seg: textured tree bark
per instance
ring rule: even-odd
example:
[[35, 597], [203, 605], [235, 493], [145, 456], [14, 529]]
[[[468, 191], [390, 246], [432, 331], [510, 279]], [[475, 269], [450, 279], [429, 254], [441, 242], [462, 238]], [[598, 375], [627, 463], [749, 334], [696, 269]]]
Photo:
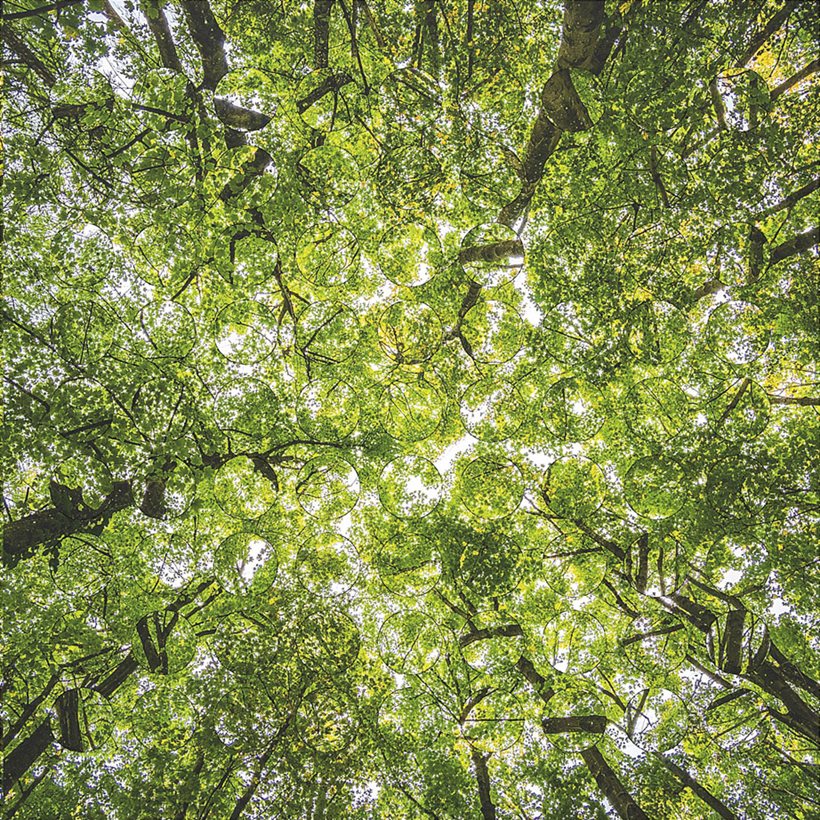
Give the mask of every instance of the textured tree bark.
[[523, 676], [531, 685], [543, 702], [546, 703], [554, 696], [555, 690], [549, 686], [546, 679], [537, 671], [532, 663], [529, 659], [522, 655], [516, 663], [516, 667]]
[[805, 231], [778, 245], [772, 251], [770, 259], [770, 264], [772, 265], [805, 251], [814, 246], [820, 244], [820, 226], [815, 226]]
[[329, 40], [329, 30], [330, 12], [332, 4], [332, 0], [314, 0], [314, 62], [315, 68], [326, 68], [328, 64]]
[[[796, 685], [820, 699], [820, 683], [804, 673], [804, 672], [791, 662], [775, 644], [771, 642], [769, 650], [772, 658], [778, 665], [784, 676], [790, 680]], [[820, 399], [810, 399], [811, 403], [816, 404], [820, 404]], [[803, 403], [799, 399], [795, 399], [794, 403]]]
[[183, 68], [179, 58], [167, 18], [159, 0], [141, 0], [140, 7], [146, 19], [149, 28], [157, 44], [162, 66], [183, 74]]
[[574, 86], [568, 69], [561, 69], [553, 73], [544, 85], [541, 95], [541, 104], [550, 120], [562, 131], [577, 132], [588, 130], [592, 125], [591, 119]]
[[225, 36], [218, 24], [207, 0], [183, 0], [183, 7], [190, 32], [201, 58], [203, 67], [203, 87], [214, 91], [219, 81], [228, 71], [227, 57], [225, 51]]
[[736, 609], [729, 612], [726, 621], [726, 627], [721, 649], [721, 670], [731, 674], [739, 674], [741, 670], [741, 661], [743, 645], [743, 631], [746, 614], [745, 610]]
[[56, 78], [53, 73], [37, 56], [6, 24], [0, 27], [0, 36], [2, 36], [2, 41], [14, 52], [21, 62], [37, 74], [44, 83], [50, 88], [54, 86], [56, 82]]
[[769, 216], [792, 207], [799, 201], [820, 188], [820, 175], [818, 177], [793, 192], [785, 197], [777, 203], [761, 213], [760, 218]]
[[139, 667], [137, 660], [132, 653], [129, 653], [103, 681], [93, 687], [94, 689], [107, 698], [111, 696]]
[[781, 671], [774, 666], [770, 661], [764, 661], [758, 668], [744, 675], [747, 679], [760, 686], [763, 690], [779, 699], [786, 707], [789, 723], [793, 729], [814, 743], [818, 743], [820, 739], [820, 715], [810, 708], [789, 685]]
[[617, 30], [609, 31], [600, 38], [600, 30], [604, 15], [604, 3], [585, 0], [566, 3], [556, 69], [546, 82], [542, 90], [540, 107], [533, 125], [521, 165], [522, 189], [515, 199], [500, 210], [497, 221], [511, 226], [527, 209], [537, 186], [543, 175], [546, 162], [558, 146], [563, 131], [581, 131], [590, 128], [592, 123], [588, 113], [574, 87], [569, 71], [569, 67], [582, 67], [600, 72], [617, 36]]
[[621, 782], [619, 778], [596, 747], [590, 747], [580, 752], [589, 770], [599, 787], [622, 820], [650, 820], [645, 813], [635, 801]]
[[483, 755], [476, 750], [472, 750], [472, 758], [479, 790], [479, 797], [483, 820], [496, 820], [496, 808], [492, 800], [491, 793], [491, 787], [487, 763], [488, 755]]
[[788, 0], [782, 9], [773, 15], [765, 26], [754, 36], [749, 45], [737, 62], [737, 68], [743, 68], [752, 59], [757, 52], [772, 35], [777, 32], [792, 12], [798, 5], [797, 0]]
[[87, 529], [92, 526], [105, 526], [114, 513], [132, 506], [134, 502], [131, 481], [119, 481], [114, 483], [111, 491], [100, 506], [96, 509], [65, 506], [65, 509], [49, 508], [38, 511], [5, 525], [3, 535], [4, 562], [12, 563], [31, 554], [37, 546], [58, 541], [62, 538]]
[[12, 725], [5, 729], [0, 740], [0, 749], [4, 749], [10, 743], [14, 740], [24, 726], [40, 705], [50, 694], [60, 679], [59, 675], [55, 673], [52, 676], [46, 686], [40, 694], [29, 702]]
[[462, 249], [459, 254], [459, 260], [462, 264], [472, 262], [485, 262], [489, 263], [506, 260], [512, 257], [523, 257], [524, 251], [523, 244], [520, 239], [510, 239], [488, 244], [469, 247]]
[[603, 734], [606, 728], [608, 721], [606, 717], [601, 715], [582, 715], [576, 716], [545, 718], [541, 721], [544, 734], [582, 733]]
[[243, 164], [238, 172], [224, 187], [219, 196], [223, 202], [227, 202], [241, 194], [251, 183], [257, 177], [262, 175], [269, 166], [273, 164], [273, 160], [270, 154], [260, 147], [256, 147], [253, 156]]
[[263, 113], [236, 104], [222, 97], [214, 97], [214, 109], [219, 119], [226, 125], [230, 127], [247, 131], [253, 131], [262, 129], [270, 122], [271, 117]]
[[512, 623], [502, 625], [495, 627], [473, 631], [460, 637], [459, 644], [462, 648], [475, 642], [496, 637], [518, 637], [523, 636], [523, 630], [519, 624]]
[[31, 9], [17, 12], [8, 12], [3, 15], [4, 19], [10, 20], [27, 18], [44, 14], [84, 2], [84, 0], [58, 0], [58, 1]]
[[638, 567], [635, 579], [635, 587], [641, 593], [645, 592], [648, 580], [648, 557], [649, 553], [648, 540], [648, 533], [643, 533], [639, 538], [637, 543], [638, 547]]
[[593, 0], [574, 1], [565, 4], [562, 26], [562, 36], [556, 63], [558, 69], [583, 66], [593, 54], [599, 39], [599, 31], [604, 19], [604, 3]]
[[809, 63], [800, 70], [779, 84], [772, 90], [770, 96], [773, 101], [777, 98], [807, 77], [820, 70], [820, 58], [816, 58]]
[[30, 736], [17, 746], [4, 758], [3, 769], [3, 791], [6, 795], [14, 785], [31, 767], [48, 747], [54, 739], [50, 718], [45, 718]]
[[79, 721], [79, 691], [75, 688], [63, 692], [55, 701], [58, 715], [60, 732], [59, 743], [64, 748], [76, 751], [83, 751], [83, 744]]
[[303, 98], [296, 101], [296, 105], [297, 111], [301, 114], [317, 101], [321, 99], [327, 94], [331, 92], [336, 92], [353, 81], [353, 78], [345, 72], [338, 72], [327, 77], [307, 95]]

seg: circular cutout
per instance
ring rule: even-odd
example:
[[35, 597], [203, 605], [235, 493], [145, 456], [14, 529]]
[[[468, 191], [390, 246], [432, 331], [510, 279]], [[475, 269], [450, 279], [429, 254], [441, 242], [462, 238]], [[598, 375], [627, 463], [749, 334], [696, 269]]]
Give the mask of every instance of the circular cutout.
[[142, 477], [136, 482], [135, 493], [139, 501], [140, 511], [144, 514], [160, 520], [172, 520], [181, 516], [189, 509], [195, 495], [197, 482], [192, 471], [186, 464], [177, 462], [167, 469], [158, 468], [150, 474]]
[[395, 536], [382, 546], [375, 558], [374, 564], [382, 583], [390, 592], [407, 597], [418, 597], [430, 591], [437, 585], [441, 572], [440, 567], [433, 552], [429, 539], [417, 533], [405, 532]]
[[357, 426], [361, 410], [358, 396], [351, 386], [342, 380], [331, 377], [322, 377], [313, 380], [304, 387], [297, 402], [297, 417], [299, 425], [306, 434], [320, 441], [337, 441], [346, 438]]
[[347, 204], [354, 198], [361, 188], [361, 180], [358, 166], [352, 155], [343, 149], [328, 145], [321, 145], [306, 152], [299, 161], [296, 169], [303, 186], [302, 192], [305, 199], [309, 204], [327, 209], [339, 208]]
[[625, 732], [633, 743], [644, 750], [654, 752], [666, 752], [678, 745], [689, 731], [689, 715], [686, 706], [679, 696], [667, 689], [646, 689], [637, 693], [629, 700], [624, 716]]
[[214, 560], [215, 575], [222, 588], [232, 594], [242, 596], [256, 590], [261, 592], [270, 588], [276, 577], [278, 566], [277, 553], [272, 544], [265, 538], [253, 533], [241, 532], [230, 536], [223, 541], [217, 549]]
[[341, 285], [348, 281], [358, 269], [360, 254], [358, 241], [353, 233], [344, 227], [332, 222], [325, 222], [311, 228], [300, 237], [296, 250], [296, 261], [297, 265], [306, 278], [314, 284], [325, 287], [333, 287]]
[[670, 517], [679, 511], [686, 500], [689, 483], [681, 466], [676, 460], [668, 457], [648, 456], [635, 461], [624, 477], [624, 493], [631, 508], [640, 515], [655, 519], [662, 519]]
[[411, 210], [421, 213], [427, 213], [435, 204], [444, 182], [444, 177], [441, 166], [436, 158], [429, 150], [413, 145], [409, 145], [391, 149], [381, 157], [377, 171], [379, 186], [379, 193], [394, 207], [399, 210]]
[[255, 520], [268, 512], [275, 502], [277, 489], [273, 486], [269, 473], [274, 473], [270, 465], [261, 463], [244, 456], [237, 456], [224, 463], [214, 476], [213, 485], [214, 496], [222, 511], [235, 518]]
[[571, 675], [584, 675], [597, 667], [607, 650], [605, 630], [599, 621], [591, 615], [580, 611], [569, 610], [563, 612], [554, 618], [543, 628], [543, 639], [540, 649], [551, 666], [559, 672]]
[[180, 617], [179, 612], [167, 609], [149, 613], [141, 618], [138, 622], [131, 640], [131, 651], [140, 666], [150, 672], [164, 675], [173, 674], [185, 668], [193, 660], [197, 645], [197, 637], [193, 628], [185, 617]]
[[485, 520], [496, 520], [512, 514], [519, 506], [523, 497], [524, 487], [523, 477], [518, 466], [502, 455], [494, 457], [486, 456], [477, 458], [468, 463], [459, 473], [456, 483], [457, 495], [466, 508], [472, 515]]
[[507, 439], [516, 433], [524, 421], [525, 414], [522, 398], [516, 386], [507, 380], [492, 378], [476, 382], [466, 389], [461, 398], [460, 409], [462, 424], [467, 432], [481, 441], [495, 442]]
[[[82, 503], [88, 507], [98, 508], [105, 502], [107, 497], [113, 491], [113, 480], [110, 472], [106, 464], [89, 453], [82, 452], [73, 455], [59, 464], [52, 474], [51, 479], [69, 492], [81, 493]], [[54, 491], [52, 490], [52, 502]]]
[[686, 314], [670, 303], [662, 301], [647, 301], [639, 304], [631, 310], [627, 319], [626, 344], [629, 351], [638, 361], [648, 364], [660, 364], [669, 362], [679, 357], [686, 345], [689, 338], [688, 320]]
[[603, 703], [595, 691], [582, 683], [571, 679], [559, 679], [560, 684], [546, 706], [547, 714], [542, 720], [542, 729], [552, 745], [563, 753], [572, 753], [596, 746], [603, 740], [608, 723]]
[[690, 419], [689, 398], [676, 383], [664, 378], [650, 378], [642, 381], [630, 388], [623, 403], [625, 419], [628, 427], [637, 439], [659, 444], [664, 443], [678, 434]]
[[191, 314], [184, 306], [172, 301], [153, 301], [142, 307], [138, 315], [139, 331], [135, 338], [144, 343], [140, 346], [144, 354], [152, 358], [168, 358], [183, 359], [190, 353], [196, 341], [196, 330], [194, 320]]
[[620, 644], [628, 660], [636, 670], [645, 673], [663, 675], [678, 668], [683, 662], [688, 651], [688, 637], [684, 627], [674, 616], [658, 616], [637, 618], [632, 623], [627, 634], [620, 640]]
[[430, 280], [438, 269], [444, 266], [444, 258], [439, 238], [433, 229], [419, 223], [407, 222], [385, 232], [377, 251], [377, 261], [382, 274], [393, 283], [402, 286], [417, 287]]
[[184, 435], [188, 426], [191, 411], [189, 403], [189, 390], [185, 385], [170, 378], [159, 377], [143, 383], [136, 390], [130, 402], [131, 416], [139, 431], [146, 439], [156, 443], [165, 443], [177, 441]]
[[440, 655], [443, 640], [439, 627], [428, 615], [417, 610], [405, 610], [394, 613], [385, 620], [380, 629], [377, 642], [380, 655], [384, 663], [393, 671], [399, 674], [420, 674], [430, 669], [437, 661]]
[[298, 475], [296, 485], [296, 493], [298, 501], [303, 510], [312, 516], [333, 519], [341, 518], [353, 509], [358, 500], [360, 487], [357, 473], [353, 466], [343, 458], [334, 454], [323, 454], [312, 459], [303, 466]]
[[465, 196], [478, 210], [487, 211], [496, 210], [513, 200], [520, 190], [521, 181], [511, 163], [511, 158], [516, 156], [513, 151], [500, 143], [480, 138], [467, 138], [464, 155], [459, 170], [459, 181]]
[[462, 736], [472, 748], [481, 753], [488, 754], [503, 752], [519, 743], [525, 722], [520, 701], [515, 694], [499, 689], [494, 689], [481, 698], [473, 698], [474, 704], [459, 722]]
[[349, 74], [341, 71], [335, 72], [327, 68], [318, 68], [300, 80], [296, 93], [295, 105], [300, 118], [309, 128], [325, 133], [345, 128], [354, 119], [354, 95], [350, 90], [355, 88]]
[[765, 389], [747, 377], [725, 387], [707, 400], [706, 409], [711, 429], [722, 438], [729, 441], [749, 441], [758, 437], [768, 425], [770, 414], [770, 401]]
[[361, 639], [357, 626], [346, 612], [323, 609], [312, 613], [296, 625], [292, 638], [294, 646], [292, 656], [313, 672], [341, 672], [353, 665], [358, 657]]
[[463, 239], [458, 260], [471, 280], [484, 287], [494, 287], [509, 281], [517, 276], [524, 264], [524, 244], [513, 229], [500, 223], [487, 223], [471, 229]]
[[598, 389], [584, 380], [574, 377], [567, 377], [551, 385], [544, 398], [542, 405], [543, 418], [550, 432], [563, 441], [583, 442], [593, 437], [601, 428], [605, 420], [602, 410], [603, 396]]
[[234, 449], [259, 449], [280, 418], [280, 404], [270, 387], [258, 380], [244, 376], [240, 382], [235, 382], [224, 388], [217, 394], [214, 404], [214, 420], [221, 431], [236, 445]]
[[323, 597], [335, 597], [346, 594], [355, 587], [361, 572], [361, 565], [356, 549], [352, 542], [343, 536], [331, 531], [323, 531], [312, 535], [300, 547], [296, 556], [297, 565], [296, 569], [298, 580], [309, 593]]
[[521, 549], [515, 540], [505, 534], [496, 532], [475, 532], [465, 545], [460, 558], [460, 574], [467, 587], [478, 596], [485, 597], [503, 596], [516, 588], [521, 578], [522, 562]]
[[75, 443], [87, 444], [96, 441], [108, 432], [114, 420], [115, 412], [113, 402], [108, 392], [102, 385], [89, 379], [75, 379], [63, 382], [56, 390], [51, 398], [51, 418], [61, 436]]
[[706, 485], [706, 498], [712, 508], [721, 515], [725, 515], [738, 520], [769, 519], [778, 506], [774, 502], [771, 472], [755, 460], [741, 456], [724, 458], [712, 467], [707, 476]]
[[356, 711], [337, 694], [331, 690], [322, 690], [316, 689], [306, 696], [299, 709], [301, 735], [310, 747], [316, 752], [327, 755], [339, 753], [350, 745], [357, 733]]
[[273, 276], [280, 261], [279, 255], [276, 244], [271, 237], [250, 235], [239, 239], [233, 246], [233, 260], [232, 273], [227, 277], [230, 284], [250, 286], [257, 286], [263, 284]]
[[542, 330], [544, 334], [547, 351], [558, 361], [566, 364], [581, 363], [589, 360], [598, 352], [598, 348], [607, 339], [607, 328], [589, 307], [578, 303], [565, 302], [558, 305], [546, 314], [542, 322]]
[[244, 365], [257, 364], [270, 356], [277, 341], [277, 327], [275, 318], [269, 309], [257, 300], [243, 299], [234, 302], [222, 309], [215, 320], [214, 329], [215, 344], [220, 353], [231, 362]]
[[763, 311], [754, 304], [740, 301], [732, 301], [717, 306], [710, 314], [707, 324], [706, 333], [707, 343], [718, 357], [729, 364], [739, 366], [749, 364], [761, 358], [766, 352], [770, 342], [771, 332], [767, 326]]
[[[135, 236], [130, 257], [133, 262], [137, 275], [148, 284], [155, 288], [164, 289], [174, 293], [187, 281], [191, 274], [201, 263], [202, 240], [180, 224], [159, 224], [152, 221]], [[174, 248], [173, 253], [169, 254], [169, 248]], [[190, 196], [190, 184], [186, 189]]]
[[522, 627], [506, 613], [500, 613], [493, 608], [471, 615], [471, 623], [475, 628], [465, 626], [458, 638], [462, 656], [472, 669], [483, 675], [509, 675], [523, 654], [527, 654], [526, 641]]
[[606, 576], [609, 566], [607, 554], [597, 545], [593, 543], [585, 536], [571, 534], [557, 537], [547, 548], [545, 558], [547, 571], [545, 577], [548, 584], [561, 600], [581, 598], [594, 593]]
[[400, 301], [392, 304], [383, 312], [379, 320], [379, 343], [386, 356], [398, 364], [416, 364], [426, 361], [433, 356], [442, 344], [443, 339], [442, 326], [437, 314], [429, 305], [419, 302]]
[[396, 129], [402, 133], [418, 131], [422, 127], [431, 127], [443, 114], [441, 89], [433, 77], [420, 69], [408, 67], [396, 70], [387, 76], [382, 85], [379, 97], [379, 101], [384, 124], [387, 128]]
[[385, 466], [379, 478], [379, 495], [382, 505], [392, 514], [401, 518], [421, 518], [431, 513], [436, 507], [441, 499], [442, 479], [438, 470], [432, 462], [420, 456], [409, 455], [395, 459]]
[[359, 326], [356, 316], [350, 308], [337, 302], [321, 301], [309, 305], [299, 316], [296, 331], [296, 342], [303, 355], [309, 359], [328, 364], [340, 364], [351, 357], [359, 344]]
[[100, 360], [106, 355], [113, 345], [113, 333], [110, 316], [99, 304], [89, 301], [78, 301], [65, 304], [58, 309], [52, 320], [52, 334], [59, 351], [74, 364], [82, 368]]
[[446, 400], [442, 393], [423, 373], [416, 376], [394, 380], [384, 385], [379, 402], [381, 424], [388, 434], [401, 441], [415, 442], [429, 437], [437, 430], [445, 414]]
[[520, 316], [514, 308], [502, 301], [480, 301], [466, 313], [461, 326], [461, 342], [465, 351], [470, 357], [483, 364], [503, 364], [514, 358], [520, 352], [525, 340], [525, 328]]
[[559, 516], [571, 519], [583, 519], [593, 514], [602, 505], [606, 490], [606, 482], [601, 468], [593, 461], [580, 457], [567, 457], [555, 461], [548, 469], [542, 489], [543, 497], [550, 508]]

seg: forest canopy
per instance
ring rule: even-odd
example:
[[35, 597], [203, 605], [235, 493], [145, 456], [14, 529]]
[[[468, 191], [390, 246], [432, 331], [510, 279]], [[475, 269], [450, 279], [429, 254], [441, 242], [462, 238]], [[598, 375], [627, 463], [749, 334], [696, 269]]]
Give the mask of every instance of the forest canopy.
[[2, 625], [3, 817], [24, 819], [513, 818], [806, 818], [820, 815], [820, 706], [817, 451], [820, 405], [817, 359], [820, 6], [775, 0], [623, 0], [6, 0], [0, 4], [2, 45]]

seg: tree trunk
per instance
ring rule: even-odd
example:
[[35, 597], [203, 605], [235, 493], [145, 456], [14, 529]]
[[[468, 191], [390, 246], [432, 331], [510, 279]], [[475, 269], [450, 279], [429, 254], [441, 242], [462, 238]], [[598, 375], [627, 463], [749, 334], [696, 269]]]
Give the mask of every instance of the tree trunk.
[[15, 784], [34, 764], [41, 755], [49, 746], [54, 739], [50, 718], [46, 718], [29, 737], [17, 746], [4, 758], [3, 773], [3, 791], [6, 795]]
[[595, 747], [590, 747], [580, 752], [590, 772], [595, 779], [599, 787], [622, 820], [649, 820], [648, 816], [633, 799], [616, 774], [606, 761], [600, 751]]

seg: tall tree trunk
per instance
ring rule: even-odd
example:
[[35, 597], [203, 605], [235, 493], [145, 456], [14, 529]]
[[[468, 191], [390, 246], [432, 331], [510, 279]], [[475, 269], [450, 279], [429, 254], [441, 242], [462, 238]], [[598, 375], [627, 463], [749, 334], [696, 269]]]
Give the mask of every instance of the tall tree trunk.
[[621, 782], [618, 776], [609, 765], [599, 750], [593, 746], [582, 751], [581, 755], [599, 787], [622, 820], [650, 820], [645, 813], [635, 801]]

